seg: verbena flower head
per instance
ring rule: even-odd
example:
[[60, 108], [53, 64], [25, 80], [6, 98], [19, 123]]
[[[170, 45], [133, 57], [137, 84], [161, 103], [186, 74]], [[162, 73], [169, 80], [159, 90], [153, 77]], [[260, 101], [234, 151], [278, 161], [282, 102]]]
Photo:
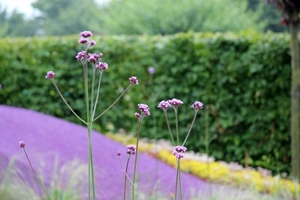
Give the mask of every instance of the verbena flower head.
[[192, 108], [196, 111], [203, 109], [204, 104], [203, 103], [199, 101], [195, 101], [193, 105], [192, 103], [191, 109]]
[[108, 64], [104, 62], [99, 62], [95, 67], [95, 68], [100, 70], [104, 70], [108, 69]]
[[92, 36], [93, 35], [91, 31], [84, 31], [79, 34], [79, 35], [84, 38], [87, 38]]
[[25, 146], [25, 145], [24, 141], [21, 141], [19, 142], [20, 148], [24, 148]]
[[78, 43], [83, 44], [85, 44], [90, 41], [86, 38], [82, 37], [78, 40]]
[[84, 58], [86, 54], [86, 51], [81, 51], [80, 53], [79, 51], [76, 57], [78, 61], [82, 61]]
[[89, 62], [93, 63], [97, 63], [96, 62], [98, 59], [97, 55], [93, 54], [88, 54], [87, 58]]
[[136, 151], [136, 147], [133, 145], [128, 145], [127, 148], [127, 154], [130, 155], [135, 155]]
[[187, 148], [183, 146], [175, 146], [174, 148], [173, 155], [178, 159], [180, 159], [184, 157], [184, 153], [186, 152]]
[[138, 81], [137, 77], [133, 76], [130, 78], [129, 77], [130, 83], [131, 84], [139, 85], [137, 84], [139, 84]]
[[149, 109], [148, 105], [144, 104], [138, 104], [138, 107], [141, 112], [146, 116], [150, 116], [150, 107]]
[[175, 98], [171, 99], [173, 100], [168, 100], [168, 103], [172, 106], [177, 108], [178, 107], [184, 103], [182, 101]]
[[172, 106], [171, 105], [168, 101], [164, 101], [164, 100], [160, 102], [158, 106], [158, 108], [163, 109], [161, 110], [165, 111]]
[[55, 77], [55, 73], [52, 71], [48, 71], [45, 77], [47, 79], [54, 79]]
[[151, 75], [153, 75], [155, 72], [155, 68], [153, 67], [149, 67], [148, 69], [148, 73]]

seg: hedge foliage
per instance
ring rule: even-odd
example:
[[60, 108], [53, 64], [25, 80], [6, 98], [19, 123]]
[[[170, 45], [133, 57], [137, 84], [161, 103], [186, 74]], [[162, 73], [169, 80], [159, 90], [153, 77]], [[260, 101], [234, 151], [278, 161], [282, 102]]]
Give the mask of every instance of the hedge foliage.
[[[129, 132], [136, 132], [137, 120], [134, 116], [138, 103], [147, 103], [151, 109], [151, 117], [144, 118], [141, 137], [157, 138], [170, 138], [163, 113], [157, 106], [160, 101], [175, 98], [181, 99], [184, 103], [179, 109], [180, 134], [183, 141], [194, 113], [190, 106], [197, 100], [202, 101], [209, 110], [209, 127], [210, 134], [214, 139], [211, 144], [210, 149], [214, 158], [245, 163], [245, 154], [249, 155], [249, 164], [255, 167], [260, 166], [270, 169], [277, 173], [290, 170], [290, 143], [289, 128], [290, 106], [289, 94], [290, 90], [290, 58], [288, 44], [289, 39], [287, 35], [269, 33], [262, 35], [250, 32], [245, 32], [240, 34], [224, 33], [190, 33], [165, 36], [100, 36], [92, 38], [98, 42], [92, 52], [104, 54], [102, 60], [109, 64], [108, 70], [104, 72], [98, 112], [110, 105], [129, 83], [128, 78], [133, 75], [138, 77], [140, 85], [132, 87], [117, 105], [96, 122], [96, 128], [102, 132], [111, 131], [117, 131], [122, 128]], [[81, 63], [75, 59], [76, 53], [82, 50], [81, 46], [77, 43], [78, 35], [69, 37], [29, 38], [5, 38], [0, 40], [0, 82], [2, 86], [0, 93], [0, 103], [2, 104], [27, 108], [50, 114], [64, 119], [80, 123], [71, 113], [60, 98], [51, 82], [44, 78], [47, 71], [52, 70], [56, 72], [56, 82], [66, 99], [80, 116], [85, 116], [84, 109], [84, 98]], [[189, 150], [204, 152], [205, 110], [202, 110], [199, 114], [190, 136], [186, 144]], [[152, 77], [146, 70], [152, 65], [155, 69], [155, 73]], [[172, 125], [175, 114], [168, 111]], [[51, 134], [51, 123], [44, 129]]]

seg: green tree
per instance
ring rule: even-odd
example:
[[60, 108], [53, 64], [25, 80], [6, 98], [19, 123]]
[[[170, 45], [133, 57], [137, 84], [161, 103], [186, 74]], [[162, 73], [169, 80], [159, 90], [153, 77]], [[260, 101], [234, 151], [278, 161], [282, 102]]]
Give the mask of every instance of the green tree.
[[20, 13], [16, 10], [14, 10], [10, 13], [8, 13], [6, 9], [0, 7], [0, 27], [1, 25], [0, 33], [0, 37], [4, 37], [7, 36], [11, 37], [18, 36], [32, 36], [35, 34], [36, 28], [34, 21], [30, 20], [25, 20], [24, 15]]
[[278, 18], [280, 17], [280, 13], [271, 7], [266, 5], [264, 1], [260, 0], [248, 0], [248, 9], [252, 10], [254, 12], [258, 12], [259, 15], [261, 15], [261, 19], [266, 22], [265, 26], [266, 25], [264, 30], [267, 31], [269, 30], [275, 32], [282, 32], [287, 30], [286, 27], [281, 26], [278, 22]]
[[300, 173], [300, 112], [300, 63], [298, 31], [298, 25], [300, 21], [300, 0], [268, 0], [268, 2], [275, 3], [276, 7], [281, 10], [282, 16], [281, 24], [288, 26], [290, 30], [291, 40], [290, 44], [291, 56], [291, 67], [292, 75], [291, 73], [292, 78], [291, 87], [291, 121], [291, 143], [292, 159], [291, 163], [292, 167], [292, 177], [295, 179], [299, 179]]
[[264, 22], [261, 21], [258, 14], [247, 9], [247, 1], [233, 0], [212, 0], [208, 1], [204, 0], [150, 0], [111, 0], [100, 9], [103, 17], [103, 32], [111, 34], [172, 34], [180, 32], [195, 31], [210, 31], [214, 32], [221, 31], [239, 31], [251, 28], [257, 31], [262, 31], [264, 27]]
[[99, 30], [98, 26], [100, 17], [98, 5], [96, 4], [94, 0], [88, 0], [84, 1], [84, 3], [80, 0], [71, 0], [73, 1], [65, 0], [55, 0], [51, 1], [45, 0], [38, 0], [31, 5], [36, 9], [39, 10], [41, 14], [36, 20], [41, 24], [41, 28], [45, 33], [45, 35], [61, 35], [76, 34], [84, 30], [90, 30], [96, 32]]

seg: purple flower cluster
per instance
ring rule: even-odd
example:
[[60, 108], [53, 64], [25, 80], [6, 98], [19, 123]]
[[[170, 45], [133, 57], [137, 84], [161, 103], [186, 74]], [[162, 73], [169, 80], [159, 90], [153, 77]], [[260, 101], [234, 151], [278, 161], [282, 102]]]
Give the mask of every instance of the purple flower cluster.
[[133, 76], [130, 78], [129, 77], [130, 83], [131, 84], [139, 85], [137, 84], [139, 84], [138, 81], [137, 77]]
[[168, 100], [168, 103], [174, 107], [177, 107], [183, 104], [183, 102], [182, 101], [175, 98], [171, 99], [173, 100]]
[[93, 46], [97, 43], [93, 40], [89, 41], [91, 40], [87, 39], [93, 35], [91, 31], [84, 31], [79, 34], [81, 37], [78, 41], [78, 43], [83, 44], [89, 44], [88, 47], [88, 48]]
[[85, 44], [84, 45], [88, 43], [88, 45], [87, 46], [83, 46], [85, 47], [83, 51], [79, 52], [76, 57], [77, 60], [82, 62], [83, 63], [87, 61], [93, 64], [93, 66], [97, 69], [101, 71], [108, 69], [108, 64], [104, 62], [101, 62], [101, 59], [103, 55], [102, 53], [97, 54], [97, 53], [90, 54], [92, 53], [87, 54], [87, 49], [91, 48], [90, 47], [95, 45], [97, 43], [93, 40], [89, 41], [89, 39], [87, 39], [93, 35], [92, 32], [88, 31], [84, 31], [80, 33], [81, 38], [79, 39], [78, 43], [83, 44]]
[[85, 57], [86, 53], [86, 51], [80, 51], [82, 52], [78, 52], [76, 57], [78, 61], [82, 61]]
[[148, 105], [144, 104], [138, 104], [138, 107], [141, 112], [146, 116], [150, 116], [150, 107], [149, 109]]
[[136, 147], [133, 145], [128, 145], [127, 148], [127, 154], [130, 155], [135, 155], [136, 151]]
[[174, 148], [173, 155], [178, 159], [180, 159], [184, 157], [184, 153], [186, 152], [187, 148], [183, 146], [175, 146]]
[[100, 62], [101, 59], [103, 55], [102, 53], [97, 54], [95, 53], [91, 54], [89, 53], [87, 57], [87, 60], [92, 63], [95, 63]]
[[163, 109], [161, 110], [165, 111], [169, 108], [171, 107], [171, 103], [170, 105], [168, 101], [164, 101], [164, 100], [160, 102], [158, 106], [158, 108]]
[[82, 38], [88, 38], [94, 35], [92, 33], [91, 31], [84, 31], [79, 34]]
[[136, 111], [135, 115], [136, 117], [141, 120], [144, 116], [150, 116], [150, 107], [149, 109], [148, 105], [144, 104], [138, 104], [138, 107], [141, 112], [142, 113], [137, 113]]
[[164, 100], [159, 103], [158, 108], [163, 109], [161, 110], [165, 111], [169, 108], [171, 107], [176, 108], [183, 104], [183, 102], [182, 101], [175, 98], [171, 99], [173, 100], [168, 100], [166, 101]]
[[55, 77], [55, 73], [52, 71], [48, 71], [45, 77], [47, 79], [54, 79]]
[[196, 111], [203, 109], [204, 104], [203, 103], [199, 101], [195, 101], [193, 105], [190, 107], [192, 108]]
[[108, 64], [105, 62], [99, 62], [95, 67], [96, 69], [105, 70], [108, 68]]

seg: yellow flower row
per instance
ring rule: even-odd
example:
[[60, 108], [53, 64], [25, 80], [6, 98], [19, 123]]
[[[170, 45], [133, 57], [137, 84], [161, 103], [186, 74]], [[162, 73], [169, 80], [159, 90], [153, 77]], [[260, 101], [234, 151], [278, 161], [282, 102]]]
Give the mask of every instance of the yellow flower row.
[[[214, 182], [223, 183], [232, 185], [252, 187], [253, 188], [260, 192], [268, 193], [273, 194], [278, 194], [290, 192], [294, 196], [300, 196], [300, 184], [296, 182], [289, 180], [280, 178], [276, 176], [275, 177], [269, 176], [264, 176], [260, 173], [258, 171], [246, 169], [236, 170], [234, 171], [229, 169], [229, 168], [226, 164], [219, 162], [204, 162], [196, 160], [188, 159], [185, 158], [180, 161], [181, 163], [181, 170], [185, 172], [190, 173], [199, 177], [203, 179], [208, 180]], [[177, 164], [176, 159], [170, 150], [160, 148], [154, 153], [157, 158], [170, 165], [176, 168]], [[108, 134], [106, 135], [114, 140], [126, 145], [135, 143], [135, 138], [126, 135], [114, 134]], [[153, 144], [149, 143], [142, 142], [139, 146], [139, 151], [146, 152], [151, 152], [153, 155]]]

